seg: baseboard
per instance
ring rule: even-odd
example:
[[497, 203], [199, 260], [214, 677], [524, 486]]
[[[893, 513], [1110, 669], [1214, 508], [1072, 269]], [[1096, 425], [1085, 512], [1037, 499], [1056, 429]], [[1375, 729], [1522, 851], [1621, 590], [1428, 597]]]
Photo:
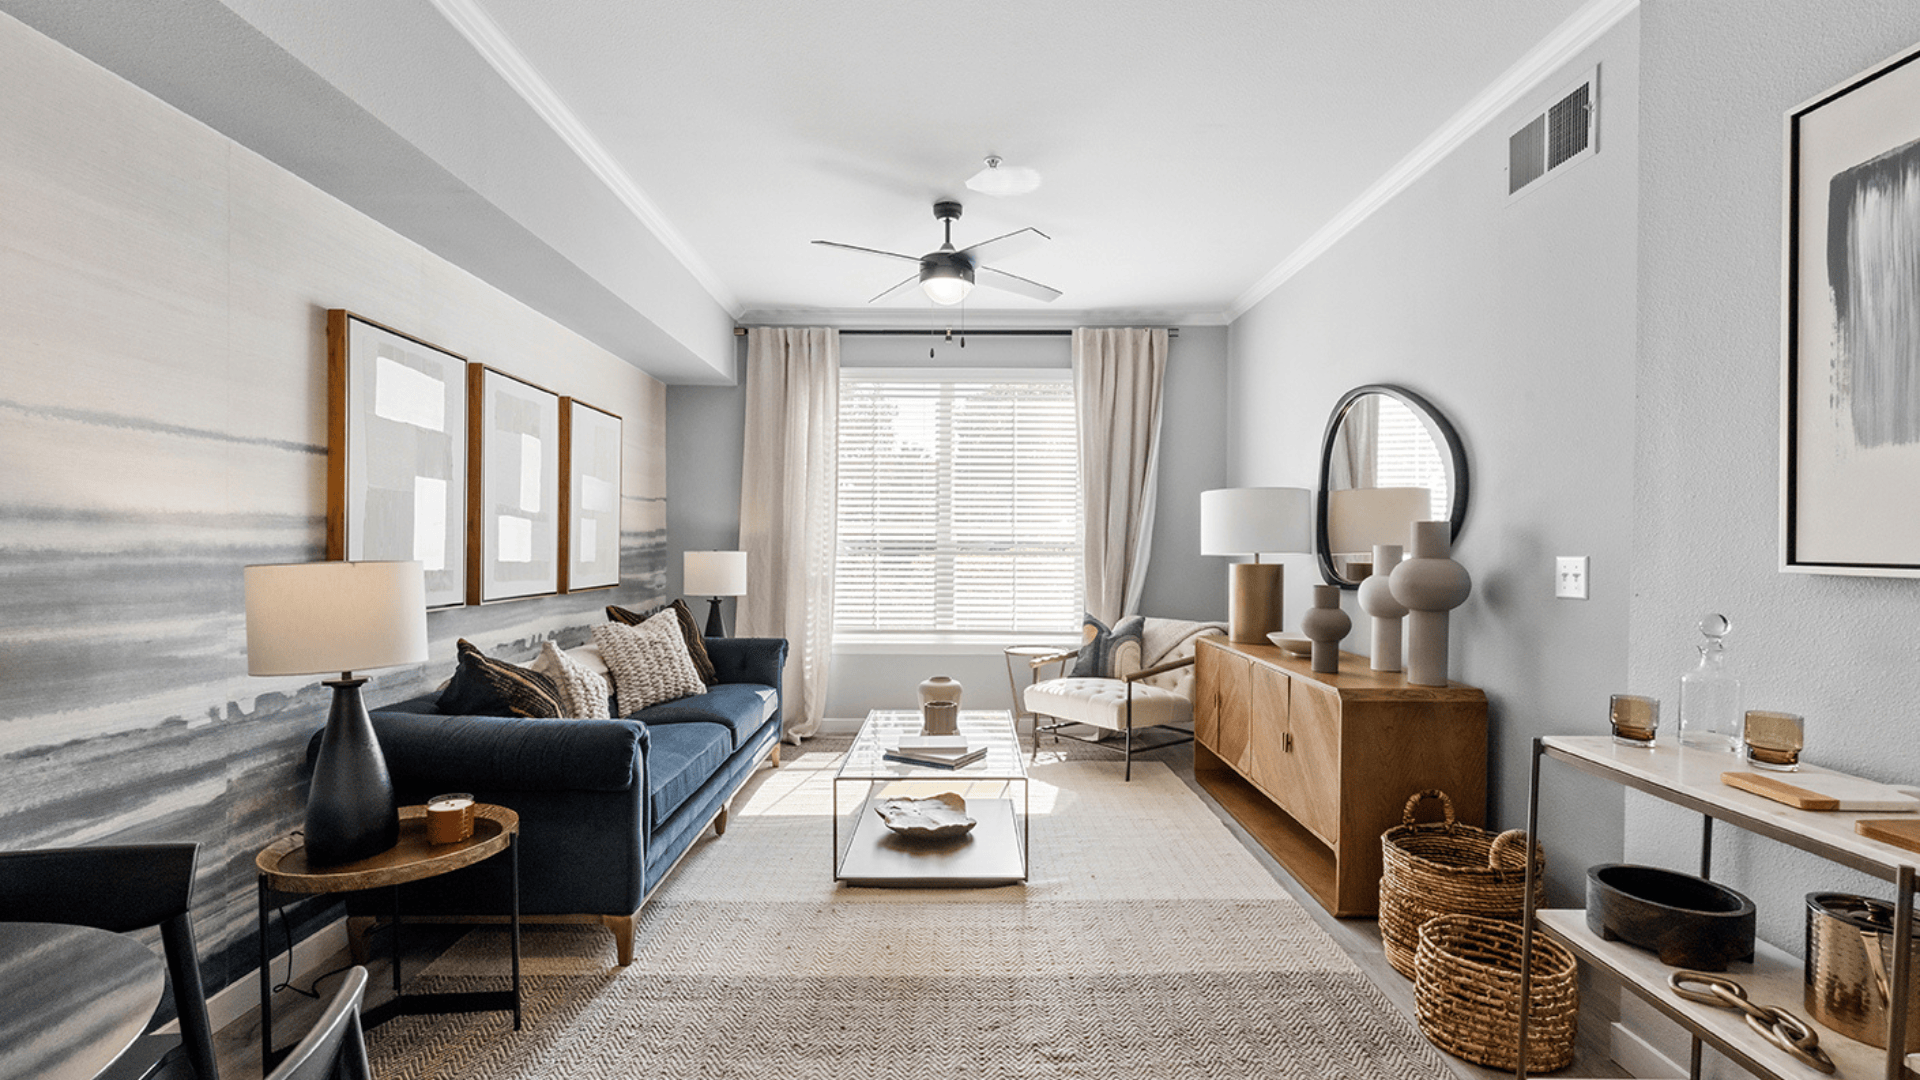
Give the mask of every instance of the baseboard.
[[817, 734], [840, 736], [855, 736], [864, 722], [864, 718], [830, 718], [822, 718]]
[[1661, 1078], [1684, 1078], [1689, 1074], [1687, 1068], [1669, 1058], [1650, 1043], [1621, 1022], [1615, 1022], [1609, 1026], [1608, 1052], [1610, 1058], [1634, 1077]]
[[[293, 983], [304, 986], [313, 975], [323, 973], [321, 966], [349, 948], [345, 916], [333, 921], [295, 944], [292, 950]], [[259, 1006], [259, 968], [254, 968], [208, 998], [209, 1021], [216, 1032], [225, 1028]], [[269, 965], [277, 983], [283, 978], [287, 962], [287, 953], [283, 951], [272, 958]], [[158, 1029], [166, 1033], [178, 1033], [176, 1020]]]

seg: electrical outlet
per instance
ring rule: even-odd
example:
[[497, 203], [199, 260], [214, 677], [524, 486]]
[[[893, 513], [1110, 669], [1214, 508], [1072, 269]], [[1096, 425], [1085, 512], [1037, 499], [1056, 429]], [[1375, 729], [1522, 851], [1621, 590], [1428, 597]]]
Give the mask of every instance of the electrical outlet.
[[1555, 583], [1555, 597], [1588, 600], [1589, 590], [1589, 556], [1561, 556], [1556, 558]]

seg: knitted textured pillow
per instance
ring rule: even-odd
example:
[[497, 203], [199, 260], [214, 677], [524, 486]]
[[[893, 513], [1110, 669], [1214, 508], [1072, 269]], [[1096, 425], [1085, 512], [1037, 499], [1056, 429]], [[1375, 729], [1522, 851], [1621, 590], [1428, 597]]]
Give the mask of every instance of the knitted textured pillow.
[[540, 656], [529, 666], [529, 670], [544, 674], [554, 681], [559, 692], [563, 716], [569, 718], [610, 719], [608, 680], [577, 661], [549, 640], [543, 646]]
[[670, 608], [674, 611], [685, 646], [699, 676], [708, 687], [719, 683], [716, 670], [704, 645], [704, 635], [684, 600], [677, 598], [670, 603], [639, 613], [610, 604], [605, 610], [610, 621], [624, 625], [635, 626]]
[[707, 691], [688, 654], [673, 613], [664, 610], [636, 626], [608, 624], [595, 627], [591, 634], [611, 672], [621, 715], [627, 716], [653, 705]]
[[452, 679], [438, 699], [438, 709], [444, 715], [558, 718], [563, 715], [559, 688], [548, 675], [487, 656], [465, 639], [457, 641], [458, 666]]

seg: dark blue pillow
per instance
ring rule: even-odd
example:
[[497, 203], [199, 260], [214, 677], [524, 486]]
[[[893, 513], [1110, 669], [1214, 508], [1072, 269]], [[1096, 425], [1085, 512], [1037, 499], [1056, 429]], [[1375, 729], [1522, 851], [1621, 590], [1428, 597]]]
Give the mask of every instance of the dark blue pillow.
[[[1144, 617], [1139, 615], [1123, 617], [1111, 629], [1091, 614], [1083, 616], [1083, 635], [1085, 639], [1070, 675], [1076, 678], [1115, 678], [1143, 667], [1141, 659]], [[1125, 671], [1117, 670], [1124, 665]]]

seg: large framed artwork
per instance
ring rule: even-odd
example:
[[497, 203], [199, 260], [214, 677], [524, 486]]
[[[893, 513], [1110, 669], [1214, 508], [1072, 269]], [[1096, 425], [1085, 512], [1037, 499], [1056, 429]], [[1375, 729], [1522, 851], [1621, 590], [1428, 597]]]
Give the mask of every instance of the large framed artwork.
[[565, 396], [560, 401], [562, 481], [560, 519], [560, 592], [575, 592], [620, 585], [621, 417]]
[[359, 561], [422, 561], [425, 569], [428, 608], [456, 607], [466, 601], [467, 575], [465, 546], [468, 436], [466, 428], [467, 360], [424, 341], [342, 309], [327, 311], [329, 402], [327, 559]]
[[1806, 103], [1786, 116], [1786, 169], [1781, 568], [1787, 572], [1920, 577], [1920, 103], [1920, 48], [1902, 54]]
[[556, 593], [558, 589], [560, 483], [560, 399], [556, 394], [492, 368], [473, 363], [469, 369], [470, 450], [468, 556], [470, 566], [467, 601], [476, 604]]

